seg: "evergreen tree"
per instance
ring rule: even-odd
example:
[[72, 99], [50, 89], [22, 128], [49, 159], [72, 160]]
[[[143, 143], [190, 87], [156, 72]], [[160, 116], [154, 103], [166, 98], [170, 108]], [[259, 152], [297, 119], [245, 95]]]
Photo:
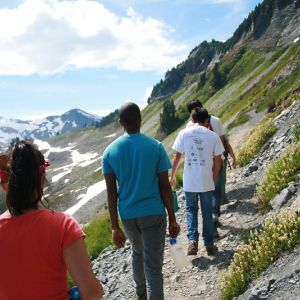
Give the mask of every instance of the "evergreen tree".
[[211, 84], [213, 88], [217, 90], [223, 87], [225, 83], [225, 81], [224, 74], [220, 71], [219, 67], [219, 63], [216, 63], [212, 71], [212, 75]]
[[176, 129], [178, 125], [178, 119], [176, 115], [176, 109], [173, 100], [169, 98], [168, 100], [164, 101], [163, 107], [163, 111], [160, 115], [160, 130], [167, 134], [168, 134]]
[[207, 81], [206, 72], [203, 72], [200, 76], [198, 84], [198, 89], [199, 89], [205, 85], [206, 81]]

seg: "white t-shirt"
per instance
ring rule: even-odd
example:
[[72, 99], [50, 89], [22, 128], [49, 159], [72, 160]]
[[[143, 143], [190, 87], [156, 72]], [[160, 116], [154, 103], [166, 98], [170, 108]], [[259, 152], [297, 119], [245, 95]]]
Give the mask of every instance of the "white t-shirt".
[[176, 152], [183, 153], [185, 154], [185, 158], [183, 176], [183, 190], [187, 192], [204, 192], [211, 191], [215, 189], [212, 173], [213, 161], [214, 156], [221, 155], [224, 150], [222, 143], [218, 135], [205, 127], [195, 124], [195, 126], [188, 127], [180, 131], [172, 147]]
[[[217, 136], [221, 136], [225, 135], [226, 132], [224, 127], [221, 122], [220, 119], [212, 115], [211, 115], [210, 119], [210, 123], [213, 130], [215, 132], [219, 135]], [[187, 124], [187, 126], [185, 127], [188, 127], [197, 124], [190, 120]]]

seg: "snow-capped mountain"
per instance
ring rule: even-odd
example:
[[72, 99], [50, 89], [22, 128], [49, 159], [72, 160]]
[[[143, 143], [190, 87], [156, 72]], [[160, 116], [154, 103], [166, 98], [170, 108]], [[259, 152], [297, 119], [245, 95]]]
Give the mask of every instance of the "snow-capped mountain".
[[26, 121], [15, 119], [7, 119], [0, 116], [0, 148], [5, 148], [13, 138], [18, 138], [22, 139], [26, 138], [44, 140], [54, 136], [60, 134], [78, 129], [83, 127], [92, 125], [96, 122], [100, 122], [101, 117], [85, 112], [79, 109], [73, 109], [65, 113], [60, 116], [51, 116], [41, 119], [30, 121]]

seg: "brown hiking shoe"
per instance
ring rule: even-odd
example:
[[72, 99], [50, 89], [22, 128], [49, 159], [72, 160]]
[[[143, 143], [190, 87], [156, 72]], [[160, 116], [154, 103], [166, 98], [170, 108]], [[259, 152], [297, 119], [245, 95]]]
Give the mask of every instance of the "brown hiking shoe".
[[198, 242], [196, 241], [190, 241], [189, 244], [188, 248], [187, 255], [196, 255], [198, 251]]
[[213, 245], [211, 246], [206, 246], [206, 250], [208, 255], [211, 256], [217, 253], [218, 249], [217, 246]]

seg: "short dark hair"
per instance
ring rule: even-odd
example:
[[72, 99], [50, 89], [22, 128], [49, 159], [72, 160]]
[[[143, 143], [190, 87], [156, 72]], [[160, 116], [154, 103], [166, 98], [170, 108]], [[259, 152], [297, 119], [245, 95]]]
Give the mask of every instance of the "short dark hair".
[[42, 200], [43, 190], [43, 183], [41, 179], [40, 167], [45, 163], [44, 157], [32, 142], [28, 141], [19, 141], [15, 146], [12, 153], [11, 162], [11, 171], [9, 179], [8, 188], [6, 199], [7, 208], [12, 215], [22, 215], [26, 210], [38, 208], [38, 203]]
[[205, 121], [206, 120], [210, 118], [210, 115], [209, 115], [207, 110], [201, 107], [195, 107], [192, 111], [192, 118], [195, 123], [204, 123]]
[[202, 102], [201, 104], [200, 100], [196, 99], [194, 100], [192, 100], [188, 103], [187, 108], [189, 113], [191, 113], [194, 108], [199, 107], [201, 108], [202, 106]]
[[133, 128], [137, 126], [141, 119], [141, 113], [138, 105], [134, 103], [130, 102], [129, 102], [125, 104], [120, 108], [119, 115], [121, 124], [126, 128]]

